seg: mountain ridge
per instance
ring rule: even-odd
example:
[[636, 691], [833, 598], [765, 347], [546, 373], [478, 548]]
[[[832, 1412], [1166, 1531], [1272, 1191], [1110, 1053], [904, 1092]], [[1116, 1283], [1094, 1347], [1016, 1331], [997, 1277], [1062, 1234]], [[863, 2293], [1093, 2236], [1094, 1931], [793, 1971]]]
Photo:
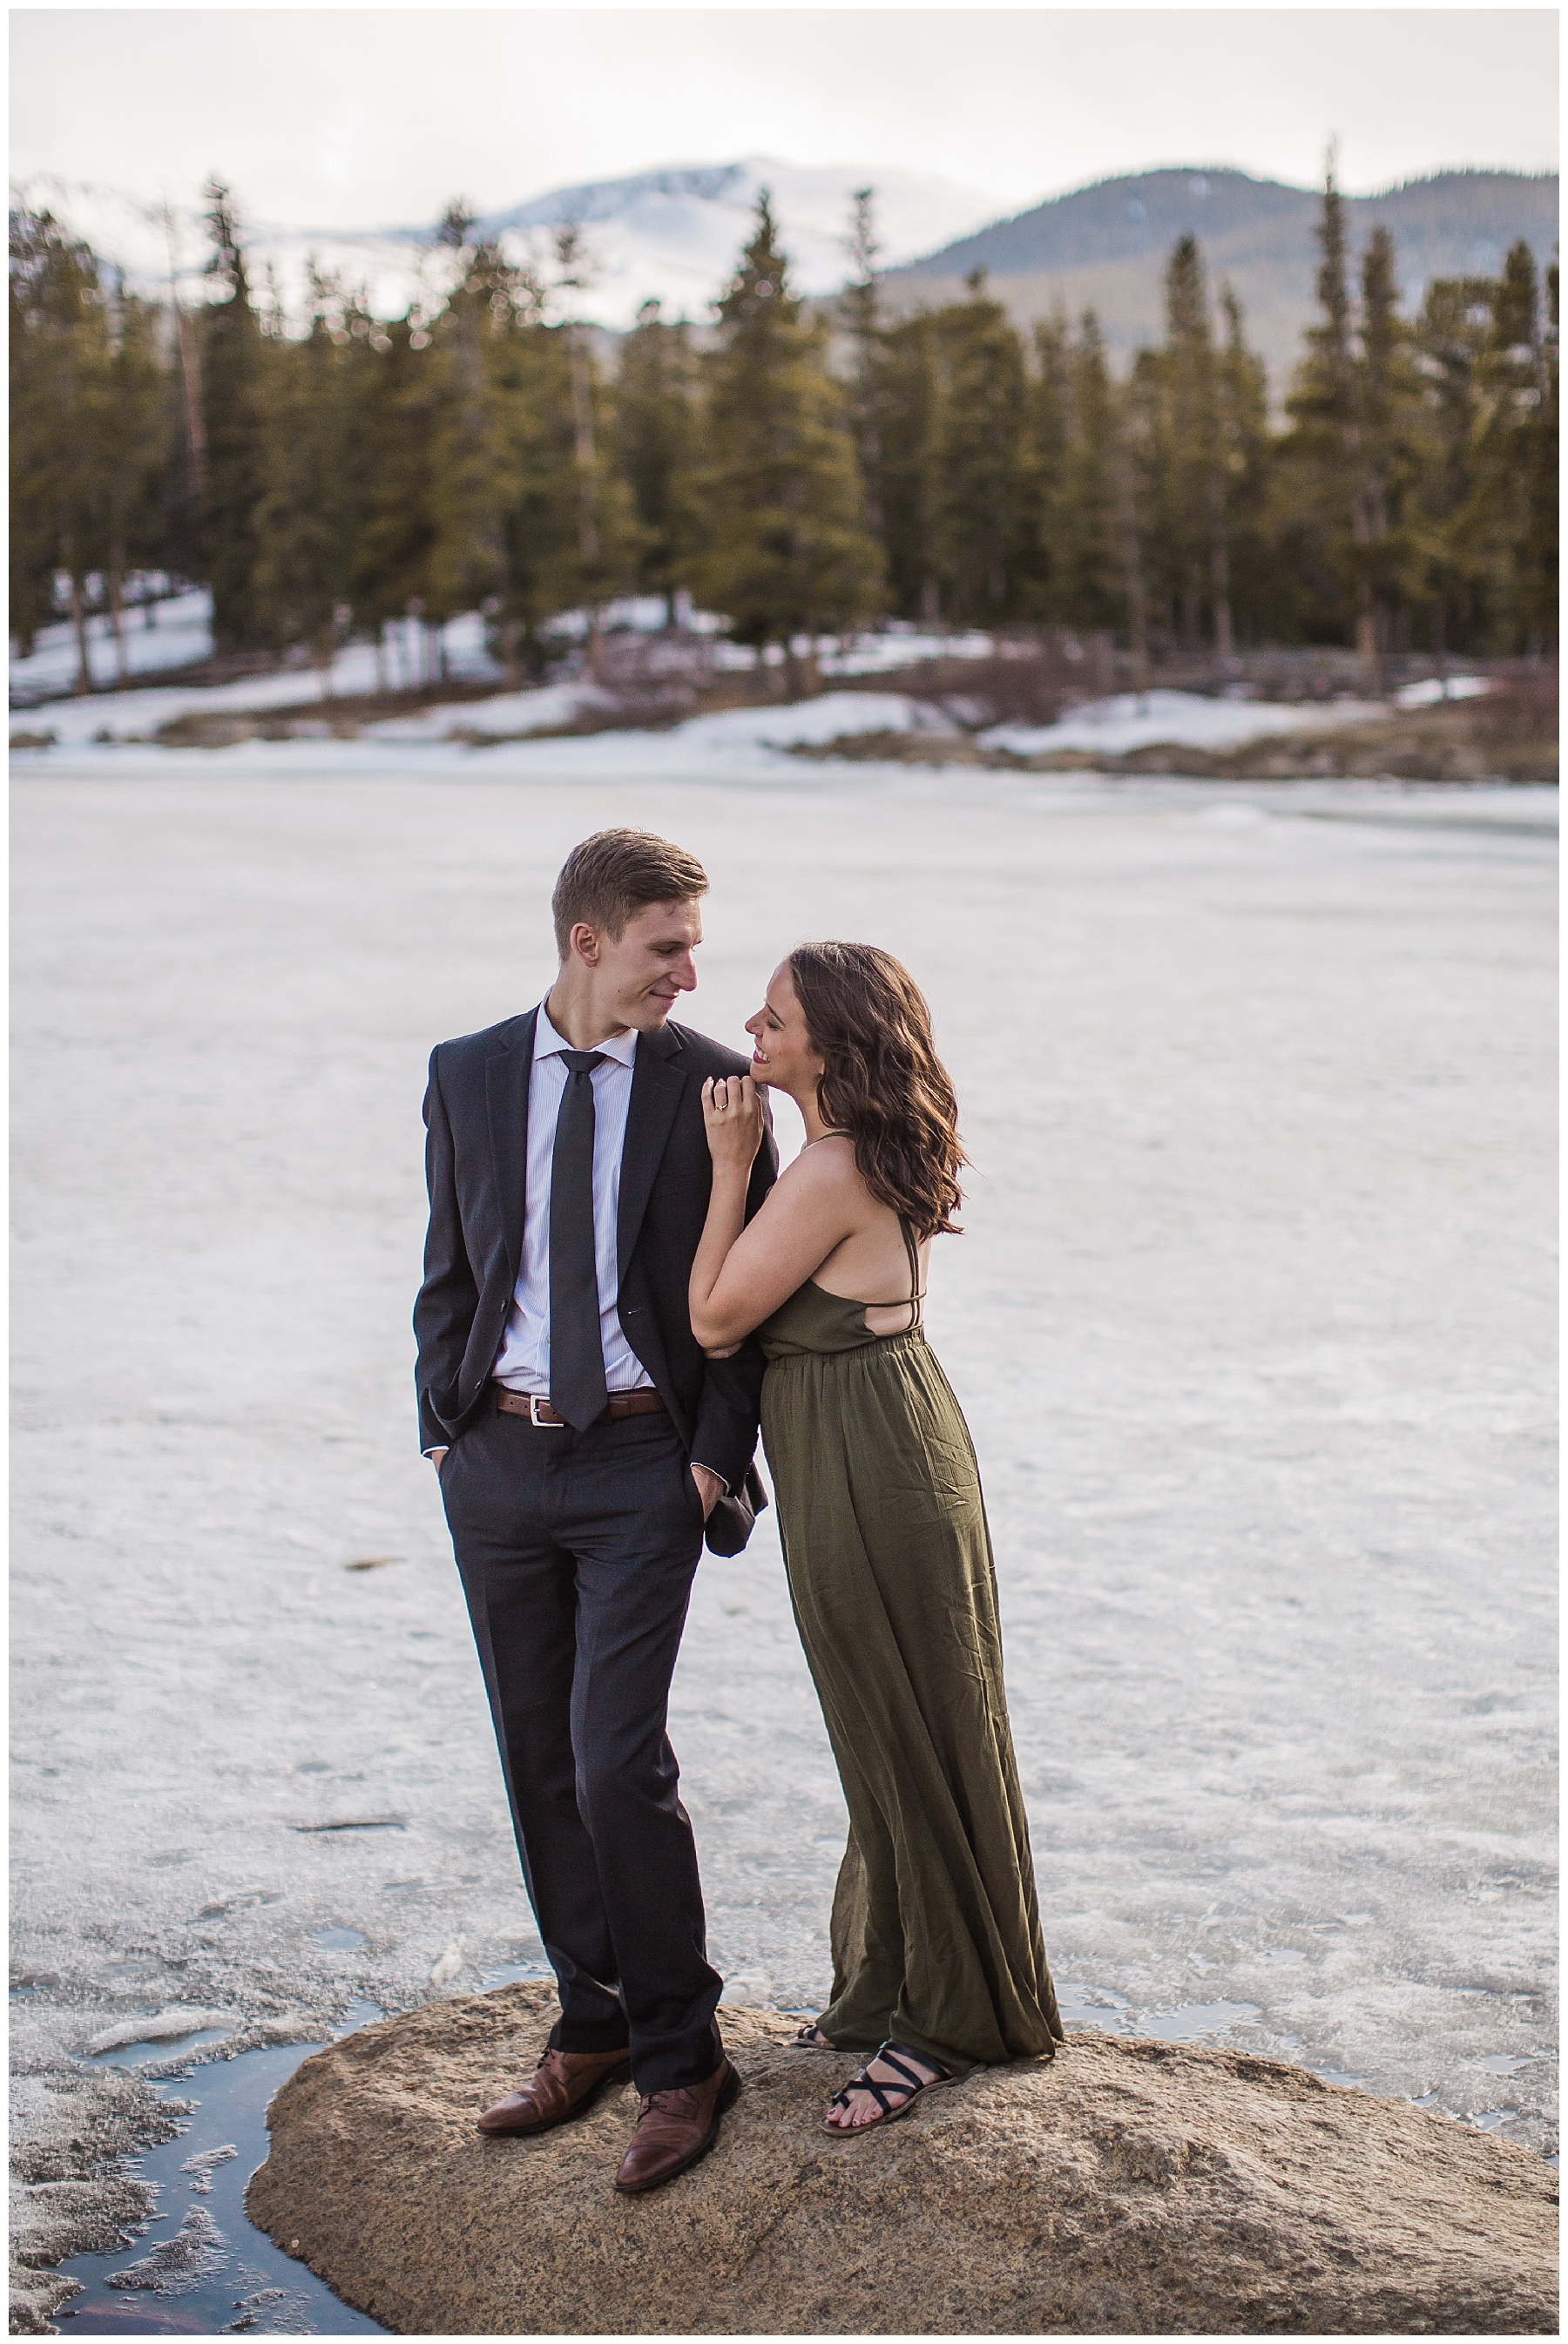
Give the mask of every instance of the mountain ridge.
[[[1293, 364], [1314, 310], [1320, 192], [1216, 167], [1169, 167], [1102, 179], [1002, 219], [886, 272], [884, 282], [895, 308], [907, 309], [960, 298], [968, 274], [985, 268], [993, 292], [1025, 327], [1059, 308], [1073, 316], [1095, 308], [1113, 354], [1121, 359], [1161, 332], [1163, 272], [1171, 247], [1183, 233], [1196, 235], [1213, 286], [1229, 280], [1243, 304], [1250, 338], [1264, 356], [1277, 387]], [[1558, 175], [1461, 167], [1396, 183], [1384, 192], [1343, 197], [1352, 255], [1359, 255], [1374, 226], [1388, 226], [1394, 237], [1405, 309], [1412, 312], [1431, 278], [1497, 273], [1509, 245], [1522, 236], [1543, 265], [1556, 246]]]

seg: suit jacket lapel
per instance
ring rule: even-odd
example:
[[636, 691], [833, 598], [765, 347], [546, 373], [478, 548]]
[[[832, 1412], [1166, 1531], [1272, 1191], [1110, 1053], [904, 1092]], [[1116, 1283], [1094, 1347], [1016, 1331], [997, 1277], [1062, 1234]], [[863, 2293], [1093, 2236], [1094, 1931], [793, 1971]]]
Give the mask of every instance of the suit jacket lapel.
[[632, 1086], [622, 1152], [617, 1228], [619, 1276], [623, 1283], [686, 1079], [677, 1062], [682, 1046], [678, 1035], [666, 1028], [655, 1034], [639, 1034], [633, 1066]]
[[509, 1038], [486, 1061], [485, 1073], [490, 1136], [500, 1212], [511, 1276], [515, 1282], [520, 1265], [525, 1217], [528, 1106], [537, 1009], [513, 1021]]

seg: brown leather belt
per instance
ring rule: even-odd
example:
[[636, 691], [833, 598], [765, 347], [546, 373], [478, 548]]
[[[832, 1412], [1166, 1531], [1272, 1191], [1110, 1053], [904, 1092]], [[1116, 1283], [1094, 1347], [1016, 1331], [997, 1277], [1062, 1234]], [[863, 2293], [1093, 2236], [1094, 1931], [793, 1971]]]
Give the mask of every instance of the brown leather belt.
[[[538, 1427], [564, 1428], [569, 1421], [547, 1399], [540, 1396], [521, 1394], [499, 1384], [492, 1386], [497, 1411], [525, 1418]], [[611, 1395], [605, 1413], [612, 1420], [664, 1411], [665, 1403], [655, 1389], [644, 1389], [629, 1393]]]

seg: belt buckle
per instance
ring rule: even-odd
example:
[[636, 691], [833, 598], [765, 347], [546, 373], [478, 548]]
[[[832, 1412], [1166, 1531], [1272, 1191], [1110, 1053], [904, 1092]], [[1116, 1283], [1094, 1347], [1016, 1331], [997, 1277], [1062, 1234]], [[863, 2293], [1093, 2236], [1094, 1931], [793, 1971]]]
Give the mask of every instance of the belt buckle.
[[541, 1399], [545, 1406], [551, 1405], [547, 1396], [530, 1394], [528, 1398], [528, 1408], [529, 1420], [537, 1429], [563, 1429], [563, 1422], [558, 1412], [553, 1421], [541, 1417], [538, 1412]]

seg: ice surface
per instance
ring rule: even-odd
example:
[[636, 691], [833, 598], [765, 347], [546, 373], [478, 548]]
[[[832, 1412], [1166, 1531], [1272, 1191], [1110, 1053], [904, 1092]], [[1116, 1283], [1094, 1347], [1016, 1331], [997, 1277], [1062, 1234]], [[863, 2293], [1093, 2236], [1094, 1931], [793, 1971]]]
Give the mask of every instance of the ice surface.
[[218, 2268], [226, 2240], [209, 2213], [202, 2207], [192, 2207], [187, 2211], [178, 2232], [110, 2277], [106, 2284], [118, 2289], [148, 2290], [163, 2296], [185, 2295]]
[[197, 2152], [183, 2160], [180, 2168], [182, 2173], [190, 2176], [190, 2190], [197, 2195], [210, 2195], [213, 2185], [213, 2177], [217, 2167], [234, 2160], [239, 2153], [236, 2145], [229, 2143]]
[[90, 2056], [143, 2043], [157, 2044], [180, 2039], [199, 2031], [221, 2027], [226, 2022], [227, 2013], [182, 2006], [168, 2008], [157, 2014], [121, 2021], [92, 2036], [84, 2047]]
[[[353, 2005], [393, 2010], [540, 1964], [434, 1482], [415, 1451], [409, 1320], [423, 1224], [419, 1106], [429, 1046], [536, 1000], [550, 977], [548, 893], [564, 851], [595, 827], [642, 822], [688, 843], [713, 874], [693, 1023], [733, 1039], [777, 956], [802, 935], [863, 935], [903, 955], [929, 990], [974, 1162], [966, 1231], [934, 1264], [930, 1329], [976, 1433], [997, 1551], [1012, 1711], [1052, 1960], [1094, 2025], [1251, 2006], [1218, 2036], [1490, 2117], [1506, 2057], [1510, 2137], [1547, 2142], [1552, 2020], [1551, 793], [1180, 785], [800, 766], [738, 744], [665, 763], [661, 737], [477, 752], [287, 743], [210, 757], [121, 749], [20, 761], [15, 793], [15, 1957], [33, 1991], [13, 2006], [14, 2059], [31, 2079], [61, 2076], [102, 2031], [170, 2006], [233, 2013], [228, 2044], [325, 2036]], [[782, 2006], [818, 2006], [844, 1807], [787, 1606], [771, 1512], [744, 1556], [700, 1571], [672, 1713], [722, 1972], [765, 1975]], [[429, 1976], [454, 1947], [469, 1966], [439, 1989]]]
[[[67, 2306], [62, 2331], [79, 2335], [381, 2333], [376, 2323], [341, 2304], [309, 2268], [249, 2226], [243, 2203], [248, 2179], [268, 2152], [265, 2109], [271, 2096], [309, 2054], [309, 2044], [258, 2051], [200, 2069], [188, 2082], [177, 2086], [162, 2129], [135, 2162], [136, 2186], [156, 2192], [157, 2206], [125, 2208], [99, 2231], [94, 2251], [77, 2254], [63, 2267], [66, 2278], [82, 2290]], [[178, 2234], [194, 2198], [214, 2226], [197, 2236]], [[132, 2285], [120, 2285], [126, 2268], [137, 2268]], [[125, 2244], [115, 2246], [116, 2228], [126, 2232]]]

